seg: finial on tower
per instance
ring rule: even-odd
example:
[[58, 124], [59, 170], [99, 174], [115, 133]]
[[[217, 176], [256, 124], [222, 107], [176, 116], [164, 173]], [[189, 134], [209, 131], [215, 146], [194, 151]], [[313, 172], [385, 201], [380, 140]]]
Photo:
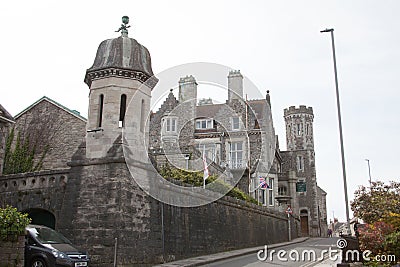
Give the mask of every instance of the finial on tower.
[[130, 23], [129, 22], [129, 17], [127, 16], [123, 16], [122, 19], [122, 23], [120, 28], [116, 31], [114, 32], [118, 32], [121, 31], [121, 36], [126, 37], [128, 36], [128, 31], [127, 29], [131, 26], [126, 24]]

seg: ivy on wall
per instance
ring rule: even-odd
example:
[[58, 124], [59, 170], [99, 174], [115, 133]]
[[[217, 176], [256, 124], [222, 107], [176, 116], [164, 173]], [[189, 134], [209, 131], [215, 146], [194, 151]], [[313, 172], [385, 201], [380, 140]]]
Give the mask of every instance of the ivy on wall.
[[[12, 128], [6, 140], [5, 157], [4, 156], [3, 175], [10, 174], [29, 172], [37, 171], [41, 169], [43, 162], [45, 156], [47, 152], [49, 147], [47, 146], [42, 150], [41, 154], [35, 163], [35, 157], [37, 153], [37, 141], [31, 144], [29, 136], [26, 136], [26, 138], [22, 138], [20, 132], [15, 133], [15, 129]], [[13, 145], [15, 137], [16, 137], [15, 145]]]

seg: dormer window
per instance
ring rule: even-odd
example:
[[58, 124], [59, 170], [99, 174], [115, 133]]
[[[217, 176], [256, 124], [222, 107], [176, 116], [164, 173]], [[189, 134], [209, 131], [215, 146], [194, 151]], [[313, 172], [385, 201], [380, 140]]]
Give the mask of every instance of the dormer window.
[[212, 129], [214, 125], [213, 124], [213, 120], [211, 119], [200, 119], [196, 120], [196, 129]]

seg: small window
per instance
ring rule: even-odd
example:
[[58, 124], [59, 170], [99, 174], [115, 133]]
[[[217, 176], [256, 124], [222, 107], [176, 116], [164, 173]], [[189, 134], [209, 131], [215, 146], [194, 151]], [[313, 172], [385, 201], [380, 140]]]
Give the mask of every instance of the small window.
[[269, 187], [268, 192], [269, 190], [268, 202], [269, 206], [274, 206], [274, 180], [273, 178], [269, 178]]
[[217, 160], [216, 159], [216, 144], [210, 143], [211, 144], [206, 144], [200, 143], [202, 144], [198, 144], [198, 150], [207, 157], [207, 158], [212, 160], [213, 161]]
[[102, 93], [99, 97], [99, 105], [98, 122], [98, 127], [100, 128], [102, 125], [103, 110], [104, 102], [104, 96]]
[[143, 132], [144, 132], [145, 120], [146, 116], [145, 111], [145, 103], [144, 99], [142, 99], [141, 104], [141, 112], [140, 127], [140, 131]]
[[213, 120], [211, 119], [199, 119], [201, 120], [196, 120], [196, 129], [209, 129], [213, 128]]
[[298, 171], [304, 171], [304, 160], [303, 156], [297, 156], [297, 167]]
[[165, 131], [168, 132], [176, 132], [176, 128], [177, 120], [176, 118], [165, 118]]
[[278, 194], [281, 195], [287, 195], [287, 190], [286, 186], [282, 186], [278, 188]]
[[120, 104], [120, 108], [119, 123], [119, 127], [124, 127], [125, 120], [126, 104], [126, 96], [127, 95], [123, 94], [121, 96]]
[[240, 121], [238, 117], [233, 117], [232, 120], [232, 130], [239, 130], [240, 128]]
[[302, 135], [302, 124], [297, 124], [297, 135], [300, 136]]

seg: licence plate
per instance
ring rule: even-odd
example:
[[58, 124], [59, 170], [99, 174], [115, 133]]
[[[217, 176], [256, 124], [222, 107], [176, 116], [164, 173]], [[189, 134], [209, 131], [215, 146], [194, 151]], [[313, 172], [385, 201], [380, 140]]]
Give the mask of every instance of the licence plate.
[[75, 265], [75, 267], [87, 266], [87, 262], [76, 262]]

